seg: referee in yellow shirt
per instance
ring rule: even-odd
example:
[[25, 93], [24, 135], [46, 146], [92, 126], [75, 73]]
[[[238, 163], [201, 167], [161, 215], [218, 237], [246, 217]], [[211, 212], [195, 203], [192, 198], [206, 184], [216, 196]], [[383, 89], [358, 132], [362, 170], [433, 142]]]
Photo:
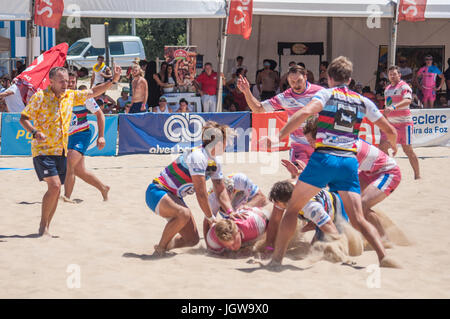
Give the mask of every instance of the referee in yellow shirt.
[[114, 66], [114, 76], [112, 82], [106, 82], [88, 90], [79, 91], [67, 89], [69, 78], [67, 69], [60, 67], [51, 68], [49, 75], [50, 83], [47, 89], [39, 91], [32, 96], [28, 104], [21, 114], [20, 123], [27, 131], [32, 133], [33, 139], [31, 145], [34, 167], [40, 181], [44, 180], [49, 188], [43, 197], [42, 204], [41, 220], [39, 230], [39, 236], [50, 235], [49, 230], [50, 223], [56, 210], [60, 194], [61, 186], [64, 182], [66, 171], [66, 161], [69, 129], [72, 116], [72, 109], [74, 105], [83, 105], [87, 99], [95, 97], [103, 93], [119, 80], [122, 69], [118, 66]]

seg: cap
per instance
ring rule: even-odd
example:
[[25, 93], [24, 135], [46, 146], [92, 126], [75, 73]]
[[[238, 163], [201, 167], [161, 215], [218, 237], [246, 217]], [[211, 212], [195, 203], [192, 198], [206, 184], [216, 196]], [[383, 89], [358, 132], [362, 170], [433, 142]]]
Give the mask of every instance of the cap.
[[163, 96], [162, 95], [159, 99], [159, 101], [162, 101], [167, 102], [167, 99]]
[[128, 87], [123, 87], [122, 89], [122, 93], [129, 93], [130, 91]]

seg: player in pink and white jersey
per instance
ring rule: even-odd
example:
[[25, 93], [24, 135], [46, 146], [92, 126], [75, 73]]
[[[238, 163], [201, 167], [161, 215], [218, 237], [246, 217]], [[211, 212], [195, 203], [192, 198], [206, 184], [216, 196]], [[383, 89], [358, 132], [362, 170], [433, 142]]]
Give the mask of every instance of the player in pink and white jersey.
[[[411, 138], [413, 130], [413, 123], [410, 110], [410, 106], [412, 99], [412, 91], [408, 84], [401, 80], [401, 75], [398, 66], [393, 66], [389, 68], [388, 73], [390, 84], [385, 90], [385, 104], [386, 106], [384, 114], [388, 121], [396, 128], [397, 134], [397, 143], [401, 145], [403, 150], [407, 156], [414, 171], [415, 179], [420, 179], [420, 172], [418, 159], [411, 145]], [[386, 135], [382, 133], [381, 136], [380, 149], [387, 154], [390, 144], [387, 140]]]
[[[359, 138], [356, 142], [358, 168], [359, 174], [358, 174], [361, 190], [361, 198], [363, 210], [365, 218], [375, 226], [379, 233], [384, 245], [387, 246], [386, 234], [379, 220], [372, 207], [379, 203], [389, 196], [398, 186], [401, 180], [401, 171], [395, 160], [373, 145]], [[313, 146], [316, 140], [317, 126], [317, 119], [309, 119], [304, 128], [304, 135]]]
[[[317, 85], [307, 82], [307, 71], [302, 67], [297, 65], [290, 68], [288, 74], [288, 81], [291, 88], [283, 92], [268, 100], [260, 102], [252, 95], [248, 81], [244, 78], [240, 77], [237, 84], [239, 89], [245, 96], [247, 103], [253, 112], [258, 113], [272, 112], [277, 111], [286, 110], [289, 117], [296, 113], [300, 109], [310, 102], [314, 95], [323, 88]], [[305, 138], [301, 126], [290, 135], [291, 141], [291, 161], [295, 164], [297, 159], [307, 163], [314, 150]]]
[[[270, 214], [263, 209], [255, 207], [246, 207], [237, 211], [233, 219], [223, 219], [211, 226], [208, 222], [204, 222], [204, 236], [208, 250], [220, 254], [227, 250], [236, 251], [240, 249], [243, 243], [247, 243], [258, 239], [266, 230], [268, 222], [270, 218]], [[241, 214], [242, 218], [238, 218]]]

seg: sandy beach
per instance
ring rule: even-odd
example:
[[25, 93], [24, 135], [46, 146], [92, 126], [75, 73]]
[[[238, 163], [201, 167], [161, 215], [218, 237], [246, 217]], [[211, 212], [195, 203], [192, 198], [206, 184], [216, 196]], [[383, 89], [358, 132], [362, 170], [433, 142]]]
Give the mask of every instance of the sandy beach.
[[[114, 157], [87, 157], [86, 164], [111, 188], [109, 201], [103, 203], [100, 192], [78, 179], [76, 183], [73, 198], [81, 201], [77, 204], [60, 202], [51, 226], [52, 233], [60, 238], [36, 238], [40, 216], [41, 201], [46, 188], [45, 182], [39, 183], [34, 170], [0, 170], [0, 206], [1, 212], [0, 237], [0, 298], [450, 298], [450, 255], [448, 251], [450, 244], [449, 228], [450, 148], [417, 148], [423, 179], [415, 181], [408, 160], [400, 150], [396, 158], [402, 170], [403, 178], [399, 188], [378, 207], [404, 232], [413, 244], [409, 246], [396, 246], [387, 252], [401, 262], [403, 269], [379, 269], [379, 288], [369, 288], [377, 258], [374, 251], [365, 251], [362, 256], [352, 258], [356, 264], [352, 266], [324, 261], [312, 263], [305, 259], [294, 260], [290, 255], [284, 259], [285, 270], [277, 273], [268, 271], [248, 262], [251, 258], [224, 259], [207, 255], [202, 234], [199, 244], [193, 248], [177, 249], [173, 257], [157, 260], [149, 258], [165, 224], [165, 220], [157, 216], [146, 207], [144, 196], [147, 186], [171, 160], [171, 156], [159, 155], [137, 155]], [[245, 163], [237, 163], [225, 158], [224, 173], [244, 172], [267, 194], [274, 182], [289, 178], [283, 166], [277, 164], [273, 173], [268, 174], [267, 163], [277, 163], [288, 156], [287, 152], [264, 154], [265, 164], [249, 161], [251, 154], [245, 154]], [[24, 169], [33, 167], [31, 158], [0, 157], [0, 168], [13, 168]], [[194, 196], [188, 196], [186, 202], [193, 212], [200, 234], [202, 233], [202, 213]], [[73, 286], [74, 270], [79, 272], [79, 288]]]

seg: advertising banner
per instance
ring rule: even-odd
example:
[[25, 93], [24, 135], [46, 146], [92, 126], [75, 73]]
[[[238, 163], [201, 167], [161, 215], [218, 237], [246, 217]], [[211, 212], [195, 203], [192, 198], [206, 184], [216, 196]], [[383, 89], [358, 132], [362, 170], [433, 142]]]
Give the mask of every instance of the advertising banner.
[[[252, 113], [252, 127], [253, 129], [251, 143], [251, 151], [271, 151], [266, 149], [266, 145], [262, 145], [260, 142], [264, 137], [273, 136], [278, 136], [279, 132], [288, 121], [288, 116], [287, 112], [283, 111], [282, 112], [262, 113]], [[280, 145], [275, 148], [278, 151], [289, 150], [289, 137], [281, 141]]]
[[[411, 139], [413, 147], [436, 146], [450, 146], [450, 109], [412, 109], [411, 112], [414, 125], [412, 129], [408, 134]], [[378, 127], [366, 119], [365, 118], [361, 126], [360, 137], [373, 144], [378, 145], [380, 138], [380, 131]]]
[[249, 112], [235, 112], [233, 113], [183, 113], [161, 114], [150, 113], [138, 114], [123, 114], [119, 115], [119, 155], [134, 154], [138, 153], [163, 154], [180, 153], [185, 149], [200, 145], [201, 141], [202, 129], [205, 123], [210, 120], [215, 121], [221, 124], [226, 124], [235, 130], [236, 137], [227, 143], [227, 152], [245, 152], [249, 151], [249, 145], [251, 130], [251, 118]]
[[196, 74], [197, 54], [197, 46], [165, 46], [164, 50], [164, 54], [165, 60], [168, 64], [173, 66], [174, 75], [179, 92], [194, 92], [193, 82], [195, 78]]
[[[20, 113], [2, 113], [1, 150], [0, 155], [23, 156], [31, 156], [31, 143], [32, 135], [23, 128], [19, 121], [20, 119]], [[106, 145], [101, 151], [97, 148], [96, 144], [98, 136], [98, 129], [95, 115], [90, 114], [88, 117], [91, 133], [92, 131], [91, 141], [86, 154], [88, 156], [112, 156], [116, 155], [118, 120], [118, 116], [106, 116], [105, 129], [105, 135]]]

